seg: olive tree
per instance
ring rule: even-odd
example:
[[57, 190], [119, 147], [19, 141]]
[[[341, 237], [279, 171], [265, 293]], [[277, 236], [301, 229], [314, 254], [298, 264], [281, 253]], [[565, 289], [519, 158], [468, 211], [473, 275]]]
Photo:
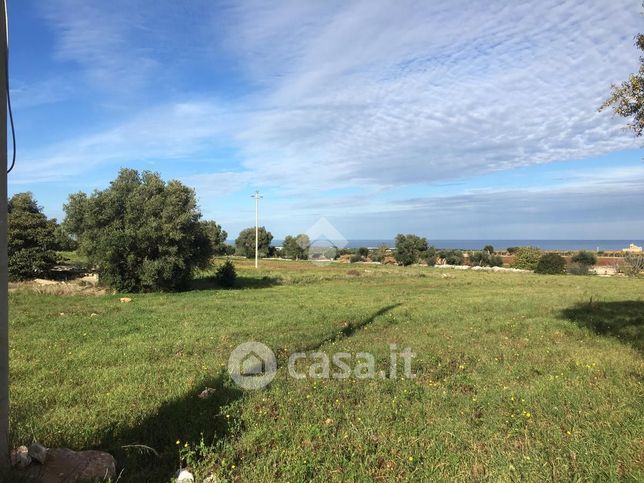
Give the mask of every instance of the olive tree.
[[[235, 254], [249, 258], [255, 258], [255, 243], [256, 239], [255, 226], [241, 231], [235, 242]], [[262, 226], [258, 230], [258, 252], [260, 257], [266, 257], [269, 253], [273, 235]]]
[[20, 280], [34, 278], [45, 273], [55, 265], [57, 258], [55, 251], [57, 243], [56, 236], [56, 219], [48, 219], [33, 197], [30, 192], [15, 194], [8, 202], [8, 275], [13, 280]]
[[308, 259], [310, 246], [311, 244], [309, 237], [305, 234], [300, 234], [294, 237], [289, 235], [285, 237], [283, 244], [283, 253], [285, 257], [297, 260], [304, 260]]
[[99, 274], [99, 280], [117, 290], [126, 292], [168, 290], [184, 288], [191, 280], [195, 267], [205, 267], [212, 253], [212, 245], [204, 226], [200, 221], [201, 214], [197, 207], [195, 192], [175, 179], [165, 183], [157, 173], [145, 171], [141, 173], [131, 169], [122, 169], [115, 180], [104, 190], [95, 192], [90, 195], [81, 192], [71, 195], [64, 207], [66, 215], [64, 225], [67, 232], [75, 236], [79, 243], [79, 250], [86, 255]]
[[397, 262], [401, 265], [405, 266], [417, 263], [422, 254], [428, 250], [428, 244], [426, 239], [412, 234], [398, 234], [395, 239], [395, 257]]

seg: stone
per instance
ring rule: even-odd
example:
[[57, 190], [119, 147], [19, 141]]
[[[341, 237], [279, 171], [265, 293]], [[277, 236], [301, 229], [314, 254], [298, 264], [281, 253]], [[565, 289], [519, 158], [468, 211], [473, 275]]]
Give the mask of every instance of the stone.
[[108, 453], [96, 450], [76, 451], [65, 448], [49, 448], [47, 452], [47, 457], [43, 465], [30, 465], [24, 472], [26, 477], [40, 483], [74, 483], [78, 481], [102, 481], [116, 478], [116, 462], [113, 456]]
[[28, 453], [31, 458], [41, 464], [45, 463], [47, 455], [47, 448], [39, 443], [35, 442], [29, 446]]
[[207, 387], [197, 396], [202, 399], [206, 399], [210, 398], [210, 396], [216, 393], [216, 390], [213, 388]]
[[28, 452], [28, 448], [25, 446], [19, 446], [19, 447], [11, 451], [10, 458], [12, 466], [22, 469], [26, 468], [30, 464], [32, 459]]
[[121, 303], [127, 303], [131, 302], [132, 299], [128, 297], [122, 297], [119, 299]]
[[194, 483], [194, 476], [189, 471], [185, 470], [181, 470], [178, 475], [176, 481], [176, 483]]

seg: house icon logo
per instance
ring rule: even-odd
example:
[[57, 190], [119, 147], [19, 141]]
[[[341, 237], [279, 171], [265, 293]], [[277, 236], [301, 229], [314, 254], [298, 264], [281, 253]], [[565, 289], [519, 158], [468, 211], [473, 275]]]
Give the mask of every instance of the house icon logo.
[[[325, 217], [321, 217], [304, 233], [309, 237], [301, 241], [298, 239], [297, 241], [300, 246], [309, 250], [309, 258], [315, 260], [330, 260], [334, 259], [338, 250], [343, 248], [349, 243], [346, 239]], [[308, 246], [303, 246], [304, 242]]]
[[252, 341], [238, 345], [232, 352], [228, 361], [228, 370], [231, 377], [235, 383], [244, 389], [261, 389], [270, 383], [276, 375], [277, 363], [274, 353], [268, 346], [259, 342]]

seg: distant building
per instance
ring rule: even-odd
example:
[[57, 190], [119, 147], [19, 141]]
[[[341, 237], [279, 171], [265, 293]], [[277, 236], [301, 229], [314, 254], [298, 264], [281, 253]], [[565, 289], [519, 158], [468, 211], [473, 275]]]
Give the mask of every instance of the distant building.
[[641, 253], [643, 252], [643, 248], [632, 243], [631, 243], [628, 248], [622, 249], [623, 252], [632, 253]]

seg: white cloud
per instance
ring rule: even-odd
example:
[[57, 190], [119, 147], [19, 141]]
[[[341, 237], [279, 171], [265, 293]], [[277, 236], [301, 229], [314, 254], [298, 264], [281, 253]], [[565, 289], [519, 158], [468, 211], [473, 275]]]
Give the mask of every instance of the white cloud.
[[225, 123], [222, 108], [214, 103], [187, 102], [170, 104], [152, 108], [120, 123], [111, 128], [80, 138], [66, 141], [40, 149], [28, 151], [21, 155], [11, 179], [13, 184], [25, 184], [75, 178], [96, 168], [107, 165], [121, 166], [136, 161], [172, 161], [183, 160], [198, 153], [204, 153], [219, 141]]
[[638, 6], [631, 1], [563, 2], [557, 0], [526, 3], [459, 3], [359, 1], [350, 3], [306, 2], [285, 2], [276, 7], [262, 2], [246, 2], [235, 9], [229, 31], [238, 54], [265, 89], [238, 140], [246, 156], [246, 167], [265, 181], [295, 186], [333, 187], [355, 185], [389, 186], [469, 175], [533, 164], [588, 157], [636, 145], [609, 114], [596, 112], [612, 81], [621, 79], [636, 67], [637, 55], [631, 41], [639, 26]]
[[[205, 166], [202, 174], [182, 178], [207, 197], [233, 192], [250, 184], [263, 188], [279, 187], [282, 195], [354, 188], [363, 190], [350, 199], [321, 193], [309, 201], [309, 209], [323, 215], [321, 206], [341, 207], [343, 203], [364, 204], [366, 211], [405, 210], [376, 195], [386, 190], [532, 165], [594, 156], [637, 146], [635, 140], [620, 128], [624, 121], [596, 111], [612, 84], [636, 69], [638, 55], [631, 43], [640, 26], [639, 3], [629, 0], [579, 2], [556, 0], [524, 2], [331, 1], [233, 2], [216, 12], [201, 2], [183, 18], [188, 7], [163, 2], [111, 3], [59, 0], [43, 8], [57, 33], [56, 58], [81, 64], [92, 80], [106, 89], [131, 88], [139, 84], [150, 90], [157, 72], [176, 69], [175, 61], [201, 53], [219, 39], [249, 76], [249, 94], [221, 103], [209, 93], [189, 92], [190, 102], [176, 102], [176, 97], [88, 136], [29, 151], [16, 170], [14, 181], [25, 183], [73, 177], [104, 165], [119, 165], [138, 160], [188, 161], [220, 142], [237, 150], [241, 166]], [[518, 199], [516, 192], [494, 190], [488, 193], [463, 193], [463, 202], [496, 205]], [[626, 184], [612, 184], [618, 199], [639, 194]], [[212, 27], [210, 42], [199, 43], [205, 25]], [[283, 204], [283, 217], [305, 209]], [[533, 193], [531, 198], [551, 207], [546, 194]], [[585, 197], [566, 195], [567, 202], [591, 199], [586, 190]], [[446, 208], [457, 203], [457, 196], [444, 200]], [[199, 30], [198, 37], [182, 30]], [[206, 55], [201, 61], [217, 62]]]

